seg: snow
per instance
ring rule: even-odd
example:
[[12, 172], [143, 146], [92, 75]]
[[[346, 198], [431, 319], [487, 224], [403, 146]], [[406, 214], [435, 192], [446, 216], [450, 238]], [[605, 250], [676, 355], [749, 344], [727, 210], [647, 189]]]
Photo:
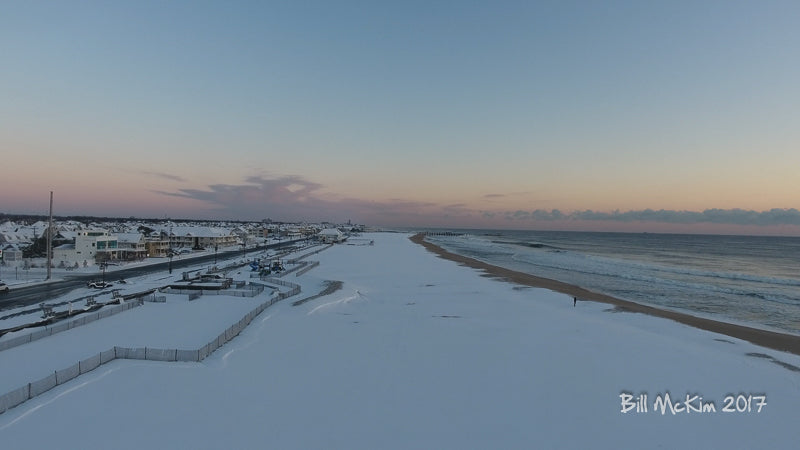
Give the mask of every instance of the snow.
[[[526, 288], [484, 277], [474, 270], [437, 257], [409, 241], [407, 234], [370, 234], [374, 246], [337, 245], [311, 257], [322, 264], [302, 276], [286, 275], [286, 280], [303, 285], [303, 292], [265, 310], [245, 331], [199, 364], [115, 360], [0, 415], [0, 440], [5, 448], [79, 447], [84, 448], [149, 448], [459, 448], [794, 448], [800, 436], [796, 421], [800, 390], [800, 358], [650, 316], [608, 312], [607, 305], [581, 301], [575, 308], [570, 297], [540, 289]], [[166, 304], [149, 304], [0, 354], [0, 392], [19, 387], [26, 377], [37, 379], [113, 345], [174, 347], [203, 345], [269, 294], [249, 299], [207, 295], [191, 302], [170, 297]], [[714, 403], [717, 412], [664, 414], [652, 409], [654, 399], [668, 391], [674, 400], [695, 393]], [[726, 394], [765, 395], [767, 403], [760, 412], [722, 412]], [[621, 412], [620, 393], [648, 394], [649, 413]], [[297, 306], [291, 303], [322, 291], [325, 280], [343, 280], [343, 289]], [[775, 360], [746, 354], [770, 355]]]

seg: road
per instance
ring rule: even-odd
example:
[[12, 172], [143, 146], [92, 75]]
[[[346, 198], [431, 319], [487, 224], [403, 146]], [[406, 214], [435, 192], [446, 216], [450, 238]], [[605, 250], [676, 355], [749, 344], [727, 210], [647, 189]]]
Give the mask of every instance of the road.
[[[0, 311], [33, 305], [50, 301], [68, 293], [75, 289], [85, 287], [88, 281], [101, 278], [98, 274], [80, 274], [78, 275], [70, 275], [68, 279], [15, 288], [4, 294], [0, 294]], [[129, 268], [117, 270], [105, 273], [107, 280], [112, 283], [116, 280], [130, 278], [147, 275], [156, 272], [167, 272], [171, 267], [173, 271], [188, 267], [233, 257], [244, 254], [241, 250], [220, 251], [216, 254], [207, 254]], [[248, 253], [270, 249], [273, 250], [294, 245], [305, 240], [290, 240], [264, 246], [248, 248]]]

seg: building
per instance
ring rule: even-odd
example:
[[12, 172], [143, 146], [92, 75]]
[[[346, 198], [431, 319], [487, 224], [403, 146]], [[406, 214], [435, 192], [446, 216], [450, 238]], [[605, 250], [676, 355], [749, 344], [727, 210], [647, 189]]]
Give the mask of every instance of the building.
[[317, 235], [319, 240], [324, 243], [337, 243], [342, 242], [346, 240], [346, 236], [339, 230], [335, 228], [328, 228], [323, 230]]
[[146, 253], [148, 257], [168, 257], [170, 250], [170, 242], [168, 238], [163, 238], [160, 236], [154, 236], [145, 238], [145, 243]]
[[162, 235], [169, 240], [170, 247], [174, 250], [179, 250], [183, 249], [192, 250], [212, 249], [216, 247], [220, 248], [232, 246], [241, 245], [241, 239], [237, 234], [229, 230], [219, 228], [199, 226], [173, 226], [168, 229], [162, 229]]
[[92, 229], [90, 230], [80, 230], [75, 233], [74, 243], [63, 244], [53, 249], [53, 264], [58, 267], [85, 266], [119, 259], [119, 254], [118, 241], [116, 236], [111, 236], [107, 230]]
[[144, 235], [141, 233], [117, 233], [118, 245], [118, 256], [120, 260], [131, 261], [140, 260], [146, 258], [148, 254], [146, 242]]
[[4, 266], [15, 266], [21, 263], [23, 259], [23, 252], [17, 245], [13, 244], [7, 244], [3, 245], [0, 245], [0, 252], [2, 252], [0, 258]]

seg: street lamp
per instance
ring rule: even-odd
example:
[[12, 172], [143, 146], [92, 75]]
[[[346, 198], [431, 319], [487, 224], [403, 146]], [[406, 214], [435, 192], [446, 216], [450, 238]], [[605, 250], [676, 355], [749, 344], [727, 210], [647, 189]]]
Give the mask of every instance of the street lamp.
[[169, 274], [172, 274], [172, 263], [173, 253], [171, 250], [168, 254], [169, 260]]
[[214, 249], [215, 253], [214, 254], [215, 257], [214, 262], [215, 266], [217, 263], [217, 256], [218, 244], [215, 244]]
[[101, 263], [100, 267], [102, 271], [102, 282], [105, 283], [105, 274], [107, 265], [104, 261], [103, 263]]

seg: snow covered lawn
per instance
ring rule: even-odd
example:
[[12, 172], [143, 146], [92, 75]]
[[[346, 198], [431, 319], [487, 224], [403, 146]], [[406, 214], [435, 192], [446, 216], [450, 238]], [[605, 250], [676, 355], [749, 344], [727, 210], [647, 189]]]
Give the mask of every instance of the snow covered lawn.
[[[480, 276], [476, 271], [438, 258], [408, 240], [408, 234], [370, 234], [375, 246], [339, 245], [311, 257], [322, 264], [301, 277], [287, 276], [287, 280], [303, 285], [303, 293], [267, 309], [241, 334], [201, 363], [169, 363], [116, 360], [0, 415], [0, 440], [4, 448], [275, 448], [321, 449], [454, 448], [795, 448], [800, 438], [796, 408], [800, 400], [800, 357], [764, 349], [744, 342], [648, 316], [607, 312], [608, 306], [584, 301], [573, 307], [572, 298], [545, 290], [521, 287]], [[146, 305], [104, 320], [80, 337], [57, 334], [49, 346], [24, 345], [12, 360], [1, 351], [2, 384], [18, 385], [5, 382], [7, 366], [52, 359], [98, 340], [101, 351], [112, 345], [170, 345], [203, 343], [227, 325], [209, 331], [199, 325], [206, 317], [228, 314], [236, 321], [244, 311], [247, 299], [204, 297], [183, 307], [184, 321], [165, 323], [147, 314], [172, 303]], [[702, 404], [713, 402], [716, 412], [654, 412], [653, 402], [668, 391], [673, 402], [686, 400], [686, 394], [702, 396]], [[758, 413], [753, 400], [750, 411], [723, 412], [726, 396], [765, 396], [767, 404]], [[294, 307], [292, 302], [319, 292], [327, 279], [343, 281], [341, 290]], [[647, 395], [648, 412], [624, 412], [621, 395]]]

